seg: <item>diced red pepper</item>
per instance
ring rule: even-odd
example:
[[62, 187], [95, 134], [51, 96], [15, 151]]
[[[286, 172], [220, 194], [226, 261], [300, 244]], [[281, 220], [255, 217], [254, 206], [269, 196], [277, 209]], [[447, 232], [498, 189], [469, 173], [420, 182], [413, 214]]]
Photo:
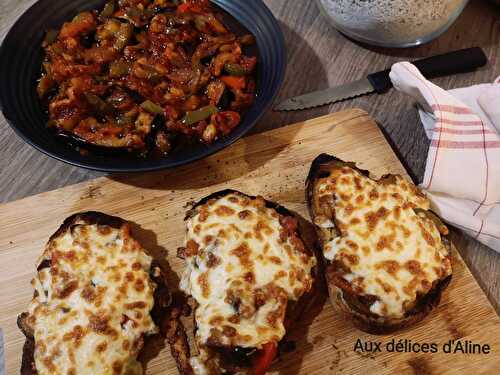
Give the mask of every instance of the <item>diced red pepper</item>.
[[187, 2], [188, 3], [184, 3], [178, 6], [177, 11], [180, 13], [186, 13], [190, 12], [191, 13], [204, 13], [204, 10], [199, 6], [195, 4]]
[[219, 78], [226, 84], [226, 85], [235, 90], [240, 90], [244, 89], [246, 85], [246, 81], [245, 77], [231, 76], [223, 76]]
[[258, 353], [253, 363], [253, 375], [265, 375], [275, 357], [277, 353], [277, 343], [273, 342], [270, 342], [263, 345], [262, 350]]
[[241, 116], [238, 112], [230, 111], [225, 111], [217, 114], [215, 118], [215, 122], [217, 127], [224, 135], [228, 135], [232, 130], [234, 128], [239, 124], [241, 120]]
[[177, 9], [179, 13], [184, 13], [189, 11], [190, 4], [186, 3], [182, 3], [184, 4], [179, 5]]

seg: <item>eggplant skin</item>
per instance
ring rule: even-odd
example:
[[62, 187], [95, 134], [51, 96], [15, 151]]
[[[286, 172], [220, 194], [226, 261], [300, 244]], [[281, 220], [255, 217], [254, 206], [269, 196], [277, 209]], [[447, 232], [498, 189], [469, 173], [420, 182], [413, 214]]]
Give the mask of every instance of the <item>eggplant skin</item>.
[[33, 338], [27, 337], [25, 342], [23, 346], [23, 351], [21, 367], [20, 374], [23, 375], [36, 375], [38, 374], [35, 363], [34, 358], [35, 343]]
[[[411, 326], [422, 320], [439, 305], [442, 293], [451, 280], [452, 274], [435, 282], [428, 293], [418, 297], [414, 308], [406, 313], [404, 317], [396, 319], [380, 317], [370, 313], [364, 308], [359, 295], [348, 293], [338, 285], [331, 276], [338, 271], [339, 265], [324, 258], [322, 258], [322, 271], [325, 275], [330, 300], [335, 310], [346, 320], [351, 321], [356, 328], [371, 334], [388, 334]], [[349, 166], [369, 178], [369, 172], [358, 168], [354, 163], [345, 161], [327, 154], [321, 154], [312, 162], [305, 186], [306, 200], [312, 223], [318, 214], [318, 203], [317, 198], [314, 194], [315, 186], [318, 180], [327, 176], [331, 170], [339, 166]], [[314, 224], [317, 236], [318, 246], [323, 254], [323, 241], [328, 235], [325, 230]], [[451, 243], [446, 235], [442, 235], [443, 242], [447, 248], [451, 260]], [[438, 216], [429, 211], [429, 215]]]
[[37, 373], [34, 358], [34, 351], [35, 347], [34, 344], [33, 329], [30, 325], [28, 321], [29, 314], [27, 312], [23, 312], [18, 316], [17, 320], [17, 324], [20, 330], [22, 331], [26, 338], [25, 342], [23, 346], [23, 351], [20, 375], [36, 375]]
[[[160, 325], [167, 315], [167, 310], [171, 301], [171, 297], [162, 271], [157, 262], [153, 260], [151, 265], [150, 274], [151, 279], [157, 284], [154, 295], [155, 303], [151, 312], [151, 315], [155, 324]], [[117, 229], [126, 224], [127, 222], [121, 218], [94, 211], [88, 211], [75, 214], [67, 218], [54, 234], [49, 239], [48, 243], [60, 236], [73, 226], [77, 222], [83, 222], [89, 225], [93, 224], [110, 226]], [[29, 323], [29, 313], [23, 312], [17, 317], [17, 325], [26, 338], [23, 348], [22, 360], [20, 372], [21, 375], [38, 375], [34, 358], [35, 344], [33, 329]], [[38, 271], [42, 269], [50, 266], [50, 262], [43, 261], [37, 268]]]

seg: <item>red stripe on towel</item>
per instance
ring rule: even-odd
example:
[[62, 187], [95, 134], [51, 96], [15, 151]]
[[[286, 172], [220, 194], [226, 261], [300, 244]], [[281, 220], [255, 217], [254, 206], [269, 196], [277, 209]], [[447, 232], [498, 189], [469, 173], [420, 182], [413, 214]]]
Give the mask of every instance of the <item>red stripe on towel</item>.
[[452, 125], [463, 126], [481, 126], [482, 124], [482, 122], [480, 121], [468, 120], [454, 120], [443, 118], [442, 117], [439, 121], [440, 123]]
[[500, 149], [500, 141], [479, 141], [475, 142], [471, 141], [467, 142], [457, 141], [444, 141], [432, 140], [431, 143], [432, 147], [452, 149], [477, 149], [481, 148], [490, 149]]
[[433, 129], [432, 132], [436, 132], [440, 131], [447, 134], [467, 135], [482, 134], [496, 134], [496, 133], [490, 130], [475, 129], [471, 130], [466, 130], [454, 129], [439, 127]]
[[465, 107], [455, 106], [451, 105], [447, 105], [433, 104], [431, 108], [435, 111], [447, 112], [457, 114], [475, 114], [469, 108]]

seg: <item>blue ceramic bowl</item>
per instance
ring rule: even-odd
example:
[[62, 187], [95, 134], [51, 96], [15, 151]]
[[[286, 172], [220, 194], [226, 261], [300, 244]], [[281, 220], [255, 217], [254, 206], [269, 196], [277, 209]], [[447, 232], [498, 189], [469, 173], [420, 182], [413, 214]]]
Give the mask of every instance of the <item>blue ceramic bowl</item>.
[[36, 82], [41, 70], [42, 50], [40, 46], [46, 30], [52, 28], [58, 28], [66, 21], [72, 19], [78, 12], [102, 7], [106, 0], [39, 0], [21, 16], [8, 33], [0, 49], [0, 107], [9, 124], [21, 138], [40, 151], [58, 160], [77, 166], [98, 171], [113, 172], [143, 172], [179, 166], [203, 158], [228, 146], [240, 138], [252, 128], [263, 114], [269, 109], [282, 83], [286, 67], [286, 52], [283, 35], [277, 21], [262, 0], [212, 0], [237, 21], [230, 26], [244, 27], [256, 37], [258, 54], [257, 83], [256, 101], [244, 116], [239, 126], [228, 136], [217, 141], [210, 145], [198, 145], [180, 150], [167, 157], [160, 159], [143, 159], [123, 158], [118, 156], [82, 155], [74, 148], [46, 129], [46, 116], [36, 93]]

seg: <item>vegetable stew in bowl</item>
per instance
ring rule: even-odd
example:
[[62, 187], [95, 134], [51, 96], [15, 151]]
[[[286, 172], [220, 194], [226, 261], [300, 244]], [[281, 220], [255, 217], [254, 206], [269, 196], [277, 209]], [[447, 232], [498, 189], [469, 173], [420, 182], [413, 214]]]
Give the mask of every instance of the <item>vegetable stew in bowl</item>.
[[0, 108], [9, 125], [24, 141], [40, 151], [56, 159], [79, 167], [106, 172], [143, 172], [180, 166], [208, 156], [230, 145], [247, 133], [271, 106], [283, 81], [286, 68], [286, 47], [279, 23], [262, 0], [213, 0], [209, 1], [165, 0], [38, 0], [17, 19], [0, 45]]
[[119, 0], [107, 2], [101, 10], [82, 11], [58, 30], [49, 30], [42, 45], [44, 53], [41, 76], [37, 85], [37, 92], [48, 114], [48, 126], [86, 152], [107, 149], [123, 149], [139, 156], [164, 156], [174, 152], [179, 145], [185, 146], [196, 142], [210, 144], [219, 138], [228, 136], [240, 123], [242, 115], [254, 103], [257, 58], [249, 47], [256, 43], [252, 34], [238, 34], [226, 25], [223, 14], [206, 0], [189, 0], [185, 2], [160, 0]]

